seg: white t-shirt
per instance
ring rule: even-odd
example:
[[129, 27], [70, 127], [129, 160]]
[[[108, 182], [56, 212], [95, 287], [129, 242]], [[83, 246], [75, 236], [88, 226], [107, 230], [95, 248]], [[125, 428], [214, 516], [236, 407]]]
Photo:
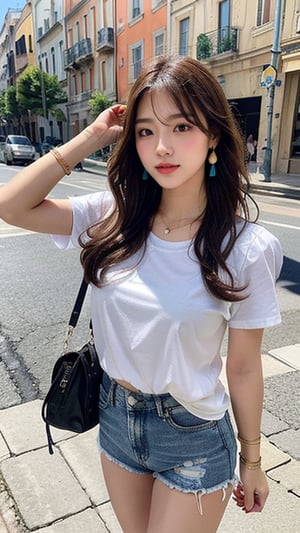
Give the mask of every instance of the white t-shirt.
[[[103, 369], [113, 378], [124, 380], [146, 393], [160, 394], [168, 392], [191, 412], [204, 419], [220, 419], [230, 404], [225, 390], [219, 379], [222, 364], [220, 350], [227, 325], [233, 328], [262, 328], [281, 323], [275, 289], [275, 280], [279, 274], [282, 263], [282, 252], [278, 240], [261, 226], [249, 223], [237, 240], [227, 262], [239, 287], [247, 285], [248, 298], [240, 302], [232, 303], [217, 299], [210, 294], [203, 283], [199, 264], [190, 241], [167, 242], [150, 233], [142, 261], [137, 264], [138, 254], [111, 269], [107, 278], [107, 284], [102, 288], [91, 285], [91, 314], [97, 352]], [[55, 243], [62, 249], [78, 245], [78, 237], [89, 226], [106, 215], [113, 203], [111, 193], [101, 192], [84, 196], [71, 198], [73, 209], [73, 228], [71, 237], [54, 236]]]

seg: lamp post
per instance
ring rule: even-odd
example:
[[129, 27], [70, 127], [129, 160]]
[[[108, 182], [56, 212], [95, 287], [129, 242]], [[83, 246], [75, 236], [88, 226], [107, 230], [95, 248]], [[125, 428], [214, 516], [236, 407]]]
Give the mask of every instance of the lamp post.
[[[271, 173], [272, 151], [272, 130], [273, 114], [275, 90], [275, 83], [276, 79], [274, 79], [273, 83], [267, 87], [267, 95], [268, 99], [267, 108], [267, 131], [266, 140], [267, 138], [263, 166], [263, 172], [265, 177], [264, 181], [271, 182]], [[271, 61], [270, 65], [277, 71], [278, 59], [280, 52], [281, 54], [280, 43], [280, 37], [282, 21], [282, 0], [276, 0], [273, 46], [271, 50]]]

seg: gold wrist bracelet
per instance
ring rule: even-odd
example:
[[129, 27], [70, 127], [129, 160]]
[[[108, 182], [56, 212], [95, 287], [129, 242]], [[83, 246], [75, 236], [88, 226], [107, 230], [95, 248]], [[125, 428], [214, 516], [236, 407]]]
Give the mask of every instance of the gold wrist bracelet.
[[240, 452], [239, 454], [241, 463], [245, 465], [249, 470], [253, 470], [260, 469], [261, 467], [261, 456], [258, 461], [250, 461], [244, 457], [243, 456]]
[[260, 435], [257, 439], [251, 440], [249, 440], [242, 438], [238, 433], [237, 437], [240, 443], [246, 445], [255, 445], [260, 444], [261, 440], [261, 439]]
[[51, 149], [50, 152], [54, 157], [61, 167], [66, 175], [70, 175], [71, 171], [70, 167], [68, 164], [57, 149], [55, 147]]

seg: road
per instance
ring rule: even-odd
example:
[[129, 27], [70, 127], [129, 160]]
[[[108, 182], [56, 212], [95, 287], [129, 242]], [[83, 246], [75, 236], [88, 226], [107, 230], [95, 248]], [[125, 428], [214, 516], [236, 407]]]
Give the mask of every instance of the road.
[[[71, 250], [66, 253], [59, 251], [53, 244], [49, 236], [37, 234], [12, 227], [0, 221], [0, 252], [1, 256], [0, 269], [1, 282], [0, 299], [0, 380], [2, 384], [0, 392], [0, 409], [45, 395], [49, 384], [49, 378], [55, 360], [61, 351], [67, 322], [81, 278], [81, 269], [78, 250]], [[300, 342], [299, 332], [300, 314], [300, 276], [299, 271], [300, 253], [299, 240], [300, 222], [299, 201], [259, 195], [255, 197], [260, 207], [262, 224], [281, 240], [285, 256], [284, 266], [278, 284], [278, 294], [283, 320], [282, 324], [265, 332], [262, 352], [267, 353], [270, 349]], [[101, 189], [106, 189], [105, 175], [84, 171], [74, 172], [65, 178], [50, 194], [54, 197], [63, 197], [88, 193]], [[83, 343], [87, 339], [89, 314], [87, 301], [84, 307], [74, 341], [74, 346]], [[0, 164], [0, 186], [14, 174], [20, 171], [21, 167], [10, 167]]]

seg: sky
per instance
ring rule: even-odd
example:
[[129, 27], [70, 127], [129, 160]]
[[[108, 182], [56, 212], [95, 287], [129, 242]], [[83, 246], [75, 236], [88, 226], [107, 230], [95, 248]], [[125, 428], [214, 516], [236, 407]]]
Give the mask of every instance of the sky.
[[5, 17], [6, 14], [8, 9], [11, 8], [15, 9], [15, 8], [19, 9], [23, 9], [24, 5], [26, 4], [26, 0], [0, 0], [0, 30], [1, 30]]

